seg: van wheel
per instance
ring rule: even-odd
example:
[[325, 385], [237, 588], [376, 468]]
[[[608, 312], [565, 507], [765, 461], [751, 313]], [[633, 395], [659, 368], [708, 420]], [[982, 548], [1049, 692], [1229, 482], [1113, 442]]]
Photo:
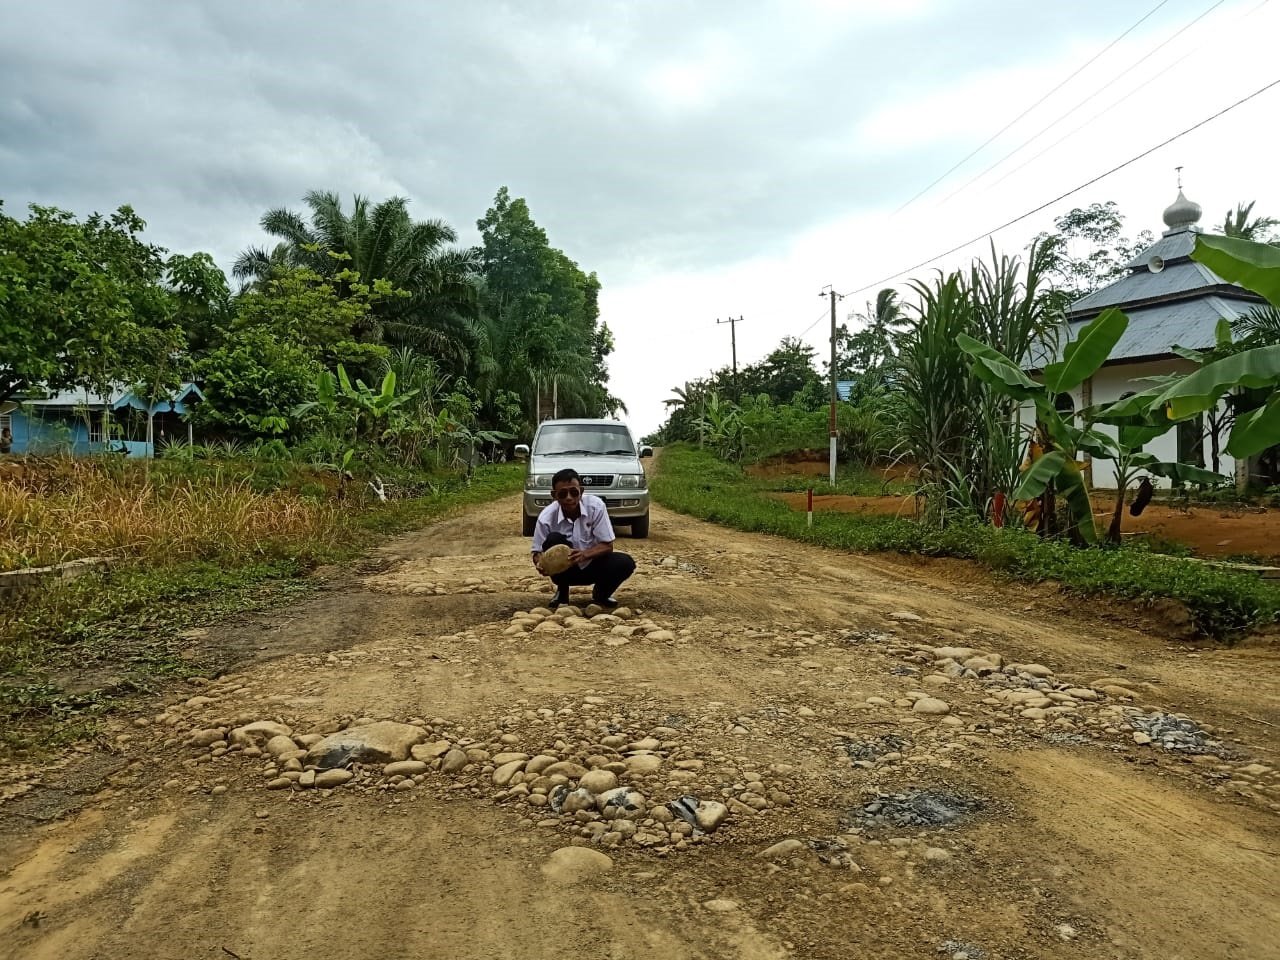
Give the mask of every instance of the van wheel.
[[534, 535], [537, 518], [526, 515], [522, 515], [522, 526], [523, 536], [530, 537]]
[[633, 520], [630, 525], [631, 536], [638, 539], [647, 538], [649, 534], [650, 517], [647, 512], [642, 518], [638, 518]]

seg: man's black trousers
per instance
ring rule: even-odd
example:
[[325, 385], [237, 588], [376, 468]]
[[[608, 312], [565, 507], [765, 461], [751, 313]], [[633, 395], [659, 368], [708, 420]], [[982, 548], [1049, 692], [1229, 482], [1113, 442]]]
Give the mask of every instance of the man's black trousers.
[[[598, 557], [589, 562], [585, 569], [579, 568], [576, 564], [561, 573], [550, 578], [563, 592], [572, 586], [593, 585], [593, 600], [608, 600], [622, 583], [632, 575], [635, 569], [635, 562], [631, 556], [615, 550]], [[567, 537], [558, 533], [551, 533], [543, 544], [543, 550], [561, 544], [572, 547]]]

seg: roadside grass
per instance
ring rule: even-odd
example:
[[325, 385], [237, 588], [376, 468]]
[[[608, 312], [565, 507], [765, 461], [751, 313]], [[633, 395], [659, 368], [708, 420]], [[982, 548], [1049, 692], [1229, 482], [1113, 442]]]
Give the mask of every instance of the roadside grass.
[[1025, 582], [1055, 581], [1078, 595], [1114, 597], [1147, 602], [1168, 598], [1184, 603], [1202, 634], [1230, 642], [1250, 630], [1276, 623], [1280, 616], [1280, 588], [1247, 573], [1232, 572], [1187, 559], [1160, 554], [1139, 546], [1080, 549], [1061, 541], [1043, 539], [1028, 531], [959, 523], [939, 530], [904, 518], [855, 514], [815, 513], [813, 528], [807, 527], [805, 514], [769, 497], [759, 481], [746, 478], [740, 469], [696, 448], [676, 444], [663, 450], [660, 468], [650, 485], [655, 500], [676, 511], [745, 531], [765, 533], [857, 552], [891, 552], [972, 559], [1008, 578]]
[[[384, 503], [350, 498], [337, 503], [298, 491], [318, 485], [290, 474], [277, 490], [246, 482], [244, 470], [208, 465], [203, 479], [187, 465], [181, 482], [171, 486], [153, 470], [147, 479], [94, 475], [91, 464], [57, 465], [57, 483], [40, 474], [48, 503], [42, 511], [0, 479], [0, 522], [6, 559], [31, 556], [45, 562], [110, 552], [119, 562], [103, 572], [0, 597], [0, 756], [36, 754], [98, 733], [101, 718], [137, 695], [155, 692], [171, 681], [204, 675], [207, 667], [183, 631], [233, 615], [290, 602], [315, 588], [306, 575], [319, 565], [347, 562], [384, 537], [431, 522], [456, 508], [521, 490], [524, 469], [518, 464], [478, 468], [470, 483], [453, 476], [422, 478], [427, 495]], [[47, 546], [57, 529], [51, 517], [67, 518], [67, 543], [56, 552]], [[5, 508], [17, 505], [19, 518], [36, 519], [21, 533]]]

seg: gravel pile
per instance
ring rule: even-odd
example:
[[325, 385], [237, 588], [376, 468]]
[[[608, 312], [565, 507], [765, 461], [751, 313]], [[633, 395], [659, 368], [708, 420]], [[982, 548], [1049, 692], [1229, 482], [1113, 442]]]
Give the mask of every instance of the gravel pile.
[[1193, 721], [1187, 718], [1165, 713], [1154, 712], [1149, 714], [1135, 713], [1128, 717], [1128, 723], [1136, 731], [1149, 737], [1151, 742], [1171, 751], [1195, 754], [1206, 754], [1223, 755], [1228, 751], [1223, 743], [1212, 738]]
[[906, 738], [891, 734], [887, 734], [865, 740], [847, 741], [842, 745], [844, 750], [851, 760], [858, 761], [874, 761], [890, 754], [907, 752], [912, 745]]
[[979, 809], [982, 805], [976, 798], [966, 797], [952, 790], [924, 788], [891, 794], [879, 794], [872, 800], [850, 810], [847, 815], [847, 823], [851, 825], [890, 825], [898, 827], [937, 827], [947, 825]]
[[955, 960], [984, 960], [988, 955], [985, 949], [977, 945], [960, 940], [948, 939], [938, 945], [937, 952]]

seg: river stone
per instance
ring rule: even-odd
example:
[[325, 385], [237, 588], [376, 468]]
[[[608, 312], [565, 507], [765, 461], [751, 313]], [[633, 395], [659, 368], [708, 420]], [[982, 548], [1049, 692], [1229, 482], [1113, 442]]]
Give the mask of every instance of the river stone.
[[645, 775], [655, 772], [660, 769], [663, 761], [661, 757], [653, 754], [639, 754], [625, 758], [624, 763], [628, 772], [637, 775]]
[[570, 761], [562, 761], [551, 764], [542, 770], [542, 774], [546, 776], [552, 776], [559, 774], [575, 780], [579, 779], [587, 773], [587, 769], [581, 765]]
[[945, 701], [931, 697], [923, 697], [916, 700], [912, 707], [912, 711], [919, 714], [940, 716], [949, 713], [951, 708]]
[[778, 859], [789, 857], [806, 849], [806, 845], [803, 841], [793, 838], [780, 841], [757, 853], [757, 857], [763, 859]]
[[233, 729], [228, 738], [231, 744], [238, 744], [245, 747], [253, 746], [262, 747], [273, 738], [279, 736], [289, 737], [292, 732], [291, 728], [282, 724], [271, 721], [258, 721]]
[[384, 776], [412, 776], [424, 773], [429, 769], [426, 762], [419, 760], [405, 760], [391, 763], [384, 766], [383, 771]]
[[498, 786], [504, 786], [509, 783], [516, 773], [520, 772], [524, 765], [525, 760], [512, 760], [498, 767], [494, 771], [492, 775], [492, 782]]
[[351, 780], [354, 775], [350, 770], [342, 769], [335, 769], [317, 772], [315, 778], [315, 788], [320, 789], [327, 789], [342, 786]]
[[697, 806], [695, 814], [696, 826], [705, 833], [711, 833], [718, 829], [729, 815], [729, 810], [726, 805], [716, 801], [700, 801]]
[[380, 721], [350, 728], [326, 737], [311, 748], [307, 755], [309, 762], [322, 769], [336, 768], [351, 762], [384, 764], [408, 759], [413, 746], [422, 742], [426, 737], [425, 731], [417, 726], [391, 721]]
[[549, 755], [541, 754], [534, 757], [528, 761], [525, 767], [526, 774], [541, 774], [549, 767], [558, 762], [558, 758]]
[[600, 794], [613, 789], [617, 786], [617, 775], [611, 771], [604, 769], [598, 769], [590, 771], [581, 777], [578, 785], [594, 794]]
[[216, 728], [209, 728], [198, 731], [191, 735], [188, 742], [191, 746], [200, 747], [208, 747], [224, 738], [223, 730]]
[[1021, 673], [1025, 673], [1033, 677], [1043, 679], [1049, 678], [1053, 676], [1053, 671], [1041, 664], [1035, 663], [1019, 664], [1014, 665], [1015, 669]]
[[447, 741], [437, 741], [430, 743], [419, 744], [411, 747], [411, 755], [414, 760], [430, 761], [446, 755], [453, 746]]
[[442, 762], [441, 771], [447, 774], [451, 774], [461, 771], [470, 761], [467, 755], [464, 751], [455, 748], [448, 751], [445, 755]]
[[549, 576], [554, 576], [563, 572], [571, 567], [570, 555], [572, 551], [567, 545], [559, 544], [549, 548], [540, 555], [539, 565], [542, 572]]
[[[611, 789], [600, 793], [596, 799], [597, 809], [603, 814], [612, 813], [616, 817], [637, 818], [644, 813], [647, 802], [644, 795], [626, 786]], [[672, 815], [663, 808], [669, 817]]]
[[560, 883], [572, 883], [587, 879], [611, 870], [613, 866], [613, 860], [604, 853], [584, 847], [563, 847], [553, 852], [541, 868], [543, 875], [550, 881]]
[[283, 735], [278, 735], [270, 738], [265, 745], [265, 750], [269, 755], [277, 757], [294, 752], [298, 749], [297, 745], [289, 736]]

